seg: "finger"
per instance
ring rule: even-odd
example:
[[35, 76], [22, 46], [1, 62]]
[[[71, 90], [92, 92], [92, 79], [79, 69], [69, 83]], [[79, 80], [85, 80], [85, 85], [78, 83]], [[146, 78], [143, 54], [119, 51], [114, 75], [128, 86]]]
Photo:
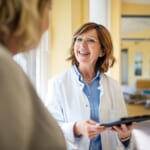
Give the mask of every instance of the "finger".
[[121, 127], [115, 126], [112, 127], [115, 131], [120, 132], [121, 131]]
[[[119, 136], [122, 135], [122, 131], [123, 132], [121, 127], [115, 126], [113, 126], [114, 131], [118, 133]], [[126, 133], [125, 131], [124, 133]]]
[[129, 130], [127, 125], [123, 124], [121, 126], [121, 131], [126, 132]]
[[136, 127], [137, 123], [135, 122], [134, 121], [130, 127], [129, 125], [129, 130], [132, 130]]
[[105, 129], [109, 130], [113, 130], [113, 127], [108, 127]]
[[100, 125], [96, 123], [97, 124], [90, 124], [90, 129], [94, 131], [99, 130], [103, 130], [107, 128], [103, 126], [100, 126]]
[[106, 129], [106, 127], [98, 125], [96, 125], [95, 128], [98, 129]]
[[129, 137], [131, 134], [131, 130], [129, 130], [129, 126], [128, 126], [124, 124], [122, 124], [120, 128], [117, 127], [115, 128], [118, 134], [121, 139], [125, 137]]
[[117, 127], [119, 126], [115, 126], [113, 127], [117, 130], [115, 131], [122, 132], [127, 132], [129, 130], [127, 125], [125, 124], [121, 124], [121, 126]]
[[91, 139], [97, 136], [99, 134], [96, 132], [91, 133], [89, 135], [90, 140]]
[[95, 125], [97, 124], [98, 123], [93, 120], [87, 120], [87, 123], [94, 125]]

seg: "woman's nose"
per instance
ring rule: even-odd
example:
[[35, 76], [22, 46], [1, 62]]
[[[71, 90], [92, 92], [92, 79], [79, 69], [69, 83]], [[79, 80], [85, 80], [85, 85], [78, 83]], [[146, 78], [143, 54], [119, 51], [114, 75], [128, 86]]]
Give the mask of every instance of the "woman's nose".
[[87, 47], [87, 45], [88, 45], [86, 40], [82, 40], [81, 45], [83, 47]]

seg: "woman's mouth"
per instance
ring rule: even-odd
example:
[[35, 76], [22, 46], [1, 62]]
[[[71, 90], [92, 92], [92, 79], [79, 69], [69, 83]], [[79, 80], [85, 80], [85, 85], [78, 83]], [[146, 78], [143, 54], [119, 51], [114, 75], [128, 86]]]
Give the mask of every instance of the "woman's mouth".
[[89, 55], [91, 53], [87, 52], [79, 51], [79, 54], [84, 56], [85, 55]]

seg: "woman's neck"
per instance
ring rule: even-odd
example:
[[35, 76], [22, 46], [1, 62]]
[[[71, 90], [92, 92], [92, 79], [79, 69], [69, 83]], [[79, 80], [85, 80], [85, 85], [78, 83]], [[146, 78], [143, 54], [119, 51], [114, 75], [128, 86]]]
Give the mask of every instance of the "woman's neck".
[[83, 68], [79, 66], [78, 69], [82, 76], [84, 81], [88, 83], [90, 83], [95, 76], [96, 74], [93, 68], [87, 67], [89, 68]]

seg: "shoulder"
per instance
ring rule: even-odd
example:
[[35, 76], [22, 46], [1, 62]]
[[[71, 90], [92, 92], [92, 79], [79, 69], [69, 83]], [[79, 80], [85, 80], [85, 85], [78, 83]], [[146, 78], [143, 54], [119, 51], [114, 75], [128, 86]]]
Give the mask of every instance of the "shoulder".
[[30, 81], [27, 76], [19, 65], [13, 60], [13, 56], [6, 50], [4, 49], [0, 49], [0, 78], [1, 86], [3, 83], [3, 86], [7, 87], [7, 86], [12, 88], [12, 90], [14, 85], [15, 85], [15, 89], [13, 90], [17, 89], [21, 89], [25, 91], [27, 90], [27, 89], [30, 85]]
[[4, 73], [10, 72], [8, 73], [11, 75], [18, 73], [19, 76], [20, 72], [22, 75], [23, 71], [19, 65], [13, 60], [13, 56], [6, 50], [2, 49], [4, 50], [0, 49], [0, 64], [1, 74]]
[[112, 78], [106, 74], [104, 73], [105, 74], [101, 74], [101, 80], [102, 84], [106, 84], [108, 86], [109, 84], [110, 87], [119, 88], [120, 86], [118, 82], [116, 82], [118, 81]]
[[66, 84], [72, 80], [74, 75], [73, 70], [74, 69], [70, 68], [64, 72], [58, 74], [53, 77], [49, 80], [49, 84], [61, 84], [65, 83]]
[[13, 62], [11, 54], [4, 49], [0, 49], [0, 67], [2, 68], [4, 66], [8, 67], [13, 64]]
[[15, 78], [15, 75], [18, 69], [17, 70], [18, 66], [17, 65], [12, 58], [11, 54], [5, 50], [2, 50], [1, 48], [0, 53], [0, 72], [1, 78], [3, 75], [3, 78], [8, 78], [8, 80], [10, 76], [12, 79], [13, 75]]

